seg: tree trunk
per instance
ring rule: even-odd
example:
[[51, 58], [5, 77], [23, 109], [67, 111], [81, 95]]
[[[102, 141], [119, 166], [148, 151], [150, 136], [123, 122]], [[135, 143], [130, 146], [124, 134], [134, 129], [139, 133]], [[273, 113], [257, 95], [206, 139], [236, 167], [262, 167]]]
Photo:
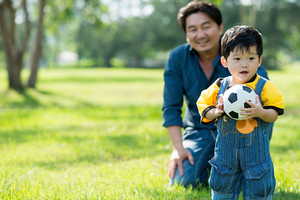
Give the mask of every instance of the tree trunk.
[[36, 38], [35, 42], [34, 49], [31, 56], [31, 73], [28, 82], [27, 86], [31, 88], [35, 88], [37, 77], [38, 70], [39, 64], [40, 59], [42, 54], [42, 50], [43, 24], [44, 11], [43, 11], [46, 4], [46, 0], [40, 0], [39, 11], [39, 17], [36, 30]]
[[[5, 57], [7, 68], [8, 75], [9, 87], [17, 90], [24, 89], [21, 80], [21, 72], [23, 65], [23, 56], [27, 46], [30, 30], [30, 26], [28, 17], [28, 13], [26, 7], [26, 0], [19, 1], [19, 5], [13, 7], [13, 2], [10, 0], [4, 0], [0, 2], [0, 23], [1, 33], [5, 53]], [[16, 36], [16, 29], [15, 18], [17, 9], [22, 7], [24, 11], [25, 15], [25, 32], [23, 41], [18, 43], [19, 45], [17, 47]]]
[[245, 24], [247, 23], [247, 19], [246, 21], [247, 18], [247, 14], [246, 11], [245, 6], [240, 3], [239, 4], [239, 11], [240, 19], [240, 23]]
[[273, 69], [271, 70], [277, 69], [279, 68], [277, 60], [277, 53], [278, 49], [276, 45], [276, 44], [281, 38], [278, 37], [278, 31], [279, 33], [278, 26], [278, 8], [276, 5], [274, 8], [270, 9], [270, 16], [268, 25], [270, 34], [268, 40], [269, 38], [269, 45], [268, 52], [266, 52], [267, 60], [267, 65], [268, 69]]
[[8, 66], [9, 84], [9, 88], [12, 88], [18, 90], [22, 90], [23, 88], [23, 86], [21, 80], [21, 71], [23, 67], [22, 60], [23, 55], [17, 54], [14, 61], [11, 62], [12, 65]]
[[257, 10], [257, 9], [260, 5], [261, 4], [260, 0], [252, 0], [252, 7], [250, 13], [250, 25], [255, 28], [256, 26]]

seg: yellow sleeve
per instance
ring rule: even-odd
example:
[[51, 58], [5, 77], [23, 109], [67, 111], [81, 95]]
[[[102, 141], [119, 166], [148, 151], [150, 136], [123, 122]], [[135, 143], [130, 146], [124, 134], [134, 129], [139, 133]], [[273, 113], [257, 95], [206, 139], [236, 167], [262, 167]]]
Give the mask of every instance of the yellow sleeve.
[[284, 112], [284, 106], [283, 97], [276, 87], [271, 81], [267, 81], [265, 85], [261, 94], [261, 99], [263, 103], [264, 104], [262, 106], [266, 109], [271, 108], [277, 111], [278, 113], [278, 115], [282, 115]]
[[216, 103], [217, 103], [219, 87], [216, 80], [208, 89], [202, 91], [200, 96], [197, 101], [197, 105], [199, 113], [201, 117], [201, 123], [204, 124], [208, 124], [214, 120], [212, 120], [206, 119], [204, 116], [209, 109], [214, 108], [216, 107]]

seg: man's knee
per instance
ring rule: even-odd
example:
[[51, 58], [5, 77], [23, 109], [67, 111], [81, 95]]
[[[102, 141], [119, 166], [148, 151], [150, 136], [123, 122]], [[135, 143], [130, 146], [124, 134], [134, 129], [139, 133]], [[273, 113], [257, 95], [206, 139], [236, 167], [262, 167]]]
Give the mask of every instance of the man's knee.
[[193, 165], [191, 165], [187, 159], [183, 161], [183, 175], [182, 177], [179, 173], [178, 167], [176, 170], [175, 175], [173, 179], [170, 179], [170, 181], [169, 185], [172, 186], [176, 184], [186, 187], [192, 186], [194, 188], [200, 185], [207, 185], [209, 169], [203, 170], [200, 173], [199, 171], [199, 167], [196, 163]]
[[184, 173], [182, 177], [179, 173], [179, 172], [178, 168], [177, 168], [173, 179], [170, 179], [170, 183], [169, 184], [170, 186], [174, 186], [175, 184], [185, 186], [183, 187], [188, 187], [192, 184], [195, 184], [196, 182], [195, 175], [195, 171], [193, 170], [193, 166], [189, 166], [189, 165], [183, 163], [183, 165]]

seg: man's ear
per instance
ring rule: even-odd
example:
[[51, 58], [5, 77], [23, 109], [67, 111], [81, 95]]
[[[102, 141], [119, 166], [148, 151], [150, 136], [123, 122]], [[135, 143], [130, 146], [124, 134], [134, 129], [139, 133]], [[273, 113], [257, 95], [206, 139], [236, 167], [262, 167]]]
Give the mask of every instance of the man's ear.
[[228, 68], [227, 63], [227, 62], [224, 56], [221, 57], [221, 62], [224, 67], [227, 68]]
[[219, 28], [220, 32], [220, 36], [222, 36], [223, 32], [223, 24], [220, 24]]

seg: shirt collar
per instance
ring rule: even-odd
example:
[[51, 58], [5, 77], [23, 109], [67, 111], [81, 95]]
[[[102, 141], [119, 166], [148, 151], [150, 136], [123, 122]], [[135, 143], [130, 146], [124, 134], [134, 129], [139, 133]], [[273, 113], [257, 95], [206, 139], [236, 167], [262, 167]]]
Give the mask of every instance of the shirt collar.
[[[213, 66], [213, 72], [220, 61], [221, 57], [221, 54], [219, 53], [214, 60], [212, 64]], [[189, 43], [187, 43], [188, 45], [190, 54], [194, 54], [197, 55], [197, 53], [192, 47]]]
[[188, 44], [189, 48], [189, 52], [192, 53], [197, 53], [195, 51], [189, 43]]
[[257, 72], [250, 80], [245, 83], [249, 83], [255, 81], [255, 80], [257, 77]]
[[215, 59], [214, 59], [213, 63], [213, 67], [217, 65], [217, 63], [221, 62], [221, 56], [219, 53]]

